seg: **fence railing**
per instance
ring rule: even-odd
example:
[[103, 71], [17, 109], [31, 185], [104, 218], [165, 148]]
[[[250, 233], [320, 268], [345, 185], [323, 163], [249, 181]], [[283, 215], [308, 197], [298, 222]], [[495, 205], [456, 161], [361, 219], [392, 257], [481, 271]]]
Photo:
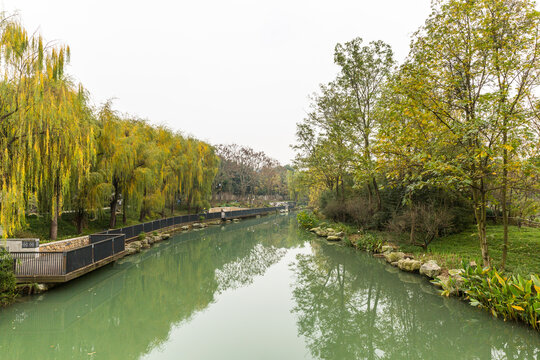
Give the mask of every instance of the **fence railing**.
[[65, 275], [89, 265], [117, 254], [125, 250], [125, 234], [102, 234], [97, 236], [93, 235], [90, 236], [90, 244], [82, 247], [62, 252], [14, 252], [10, 254], [14, 260], [14, 272], [15, 276], [54, 276]]
[[[141, 233], [149, 233], [169, 227], [176, 226], [188, 223], [197, 222], [203, 220], [213, 220], [221, 218], [221, 212], [216, 212], [214, 213], [203, 213], [178, 216], [156, 220], [144, 223], [121, 228], [108, 230], [95, 234], [96, 235], [116, 234], [120, 233], [125, 235], [126, 239], [131, 239], [136, 237]], [[231, 211], [225, 212], [225, 219], [228, 220], [240, 217], [258, 215], [285, 209], [285, 206], [280, 206], [278, 207], [271, 207], [251, 209]], [[294, 205], [290, 205], [288, 209], [292, 209]]]
[[[65, 275], [112, 256], [125, 250], [125, 240], [136, 237], [142, 232], [146, 233], [166, 228], [188, 223], [221, 218], [221, 212], [214, 213], [204, 213], [179, 216], [156, 220], [119, 229], [113, 229], [90, 235], [89, 240], [90, 244], [82, 247], [62, 252], [11, 252], [14, 261], [14, 270], [15, 276], [52, 276]], [[232, 219], [240, 217], [257, 215], [282, 210], [285, 206], [272, 207], [231, 211], [225, 212], [225, 219]]]
[[65, 257], [65, 252], [12, 252], [10, 254], [14, 260], [14, 274], [17, 276], [31, 276], [38, 275], [42, 276], [53, 275], [60, 275], [64, 274], [65, 265], [64, 261]]

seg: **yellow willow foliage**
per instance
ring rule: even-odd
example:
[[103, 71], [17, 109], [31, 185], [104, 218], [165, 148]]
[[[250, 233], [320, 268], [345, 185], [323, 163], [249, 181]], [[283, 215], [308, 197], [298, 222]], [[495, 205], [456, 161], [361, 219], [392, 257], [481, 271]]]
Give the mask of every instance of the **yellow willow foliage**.
[[4, 19], [0, 24], [0, 60], [2, 75], [2, 80], [0, 84], [0, 97], [2, 101], [0, 105], [0, 145], [3, 150], [0, 162], [0, 222], [5, 236], [22, 227], [24, 223], [26, 196], [34, 188], [36, 181], [36, 155], [39, 151], [35, 138], [41, 135], [41, 119], [34, 118], [31, 114], [31, 109], [35, 107], [41, 96], [42, 84], [41, 72], [44, 65], [44, 52], [43, 41], [40, 36], [29, 36], [26, 31], [18, 22]]
[[74, 85], [64, 71], [70, 56], [69, 46], [49, 46], [40, 35], [31, 35], [16, 21], [0, 19], [0, 107], [0, 219], [4, 236], [12, 234], [25, 226], [25, 212], [29, 206], [36, 206], [44, 212], [54, 214], [70, 207], [80, 214], [91, 212], [95, 213], [112, 202], [124, 199], [132, 212], [142, 209], [145, 214], [162, 211], [166, 204], [174, 204], [179, 198], [190, 199], [192, 205], [203, 206], [211, 196], [211, 185], [217, 172], [218, 160], [211, 146], [195, 139], [187, 138], [162, 126], [153, 126], [143, 120], [120, 116], [108, 101], [95, 114], [87, 104], [87, 95], [82, 87]]

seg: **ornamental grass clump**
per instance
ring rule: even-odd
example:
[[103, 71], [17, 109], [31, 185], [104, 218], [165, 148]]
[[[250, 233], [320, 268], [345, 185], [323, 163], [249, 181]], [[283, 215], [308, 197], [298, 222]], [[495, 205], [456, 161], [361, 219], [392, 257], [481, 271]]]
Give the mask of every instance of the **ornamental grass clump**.
[[369, 233], [366, 233], [359, 237], [355, 244], [357, 248], [370, 252], [377, 253], [381, 252], [382, 246], [383, 246], [383, 242], [381, 239], [374, 235]]
[[309, 212], [305, 211], [302, 211], [297, 214], [297, 220], [300, 225], [304, 228], [309, 229], [316, 227], [319, 225], [319, 221], [315, 215]]
[[538, 275], [531, 275], [529, 279], [525, 279], [519, 275], [509, 277], [501, 276], [495, 268], [486, 268], [466, 266], [463, 273], [461, 274], [464, 279], [463, 290], [470, 302], [470, 305], [484, 308], [490, 312], [493, 316], [497, 317], [501, 316], [505, 320], [520, 320], [525, 322], [532, 326], [535, 330], [540, 330], [540, 279]]

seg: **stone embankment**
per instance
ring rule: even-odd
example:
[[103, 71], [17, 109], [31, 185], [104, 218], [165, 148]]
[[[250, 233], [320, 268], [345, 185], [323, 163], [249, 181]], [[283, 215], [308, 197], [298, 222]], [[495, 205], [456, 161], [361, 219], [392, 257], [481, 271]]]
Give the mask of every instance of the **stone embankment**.
[[61, 252], [81, 247], [85, 246], [90, 244], [89, 236], [82, 236], [80, 237], [57, 241], [43, 244], [39, 246], [39, 252]]
[[[196, 223], [190, 224], [167, 230], [168, 232], [161, 232], [163, 233], [154, 232], [150, 234], [141, 234], [137, 240], [132, 241], [126, 244], [126, 249], [127, 255], [132, 255], [141, 252], [141, 250], [151, 248], [155, 244], [170, 238], [170, 232], [184, 232], [192, 230], [201, 230], [211, 225], [221, 225], [223, 222], [220, 220], [215, 220], [213, 221]], [[240, 221], [236, 219], [234, 220]]]
[[[464, 279], [461, 275], [462, 269], [453, 269], [447, 270], [440, 267], [435, 260], [430, 260], [426, 261], [419, 259], [415, 259], [413, 255], [404, 253], [400, 251], [393, 245], [382, 245], [374, 252], [374, 256], [384, 258], [389, 264], [407, 272], [418, 273], [436, 281], [433, 281], [434, 284], [448, 290], [450, 294], [455, 294], [459, 293], [461, 287]], [[332, 242], [344, 240], [345, 233], [339, 232], [332, 228], [325, 228], [320, 226], [308, 230], [320, 237], [326, 238], [327, 241]], [[357, 247], [353, 242], [353, 246]]]
[[335, 229], [331, 228], [325, 228], [317, 227], [309, 230], [309, 231], [314, 233], [320, 237], [324, 237], [329, 241], [339, 241], [343, 240], [344, 234], [345, 236], [344, 232], [337, 232]]

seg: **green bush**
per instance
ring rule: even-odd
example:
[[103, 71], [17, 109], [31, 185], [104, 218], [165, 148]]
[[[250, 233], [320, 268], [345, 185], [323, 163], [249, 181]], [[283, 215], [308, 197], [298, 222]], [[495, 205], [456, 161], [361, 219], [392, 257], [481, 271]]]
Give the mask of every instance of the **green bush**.
[[365, 233], [367, 234], [362, 235], [356, 242], [355, 244], [357, 248], [367, 251], [376, 253], [380, 252], [381, 249], [383, 245], [383, 241], [381, 239], [374, 235], [369, 233]]
[[10, 255], [4, 248], [0, 247], [0, 307], [5, 306], [11, 303], [15, 300], [16, 296], [16, 280], [13, 272], [13, 268], [14, 260]]
[[495, 317], [501, 316], [506, 320], [520, 320], [526, 322], [535, 329], [540, 330], [540, 279], [538, 275], [531, 275], [529, 280], [525, 279], [520, 276], [505, 277], [500, 275], [495, 268], [485, 269], [478, 267], [464, 266], [465, 270], [463, 274], [464, 282], [462, 289], [468, 298], [471, 305], [483, 308], [489, 311]]
[[310, 229], [318, 226], [319, 222], [319, 220], [313, 214], [306, 211], [300, 211], [297, 215], [297, 220], [298, 222], [303, 228]]
[[141, 232], [137, 237], [139, 241], [141, 241], [145, 239], [146, 238], [146, 234], [145, 232]]

